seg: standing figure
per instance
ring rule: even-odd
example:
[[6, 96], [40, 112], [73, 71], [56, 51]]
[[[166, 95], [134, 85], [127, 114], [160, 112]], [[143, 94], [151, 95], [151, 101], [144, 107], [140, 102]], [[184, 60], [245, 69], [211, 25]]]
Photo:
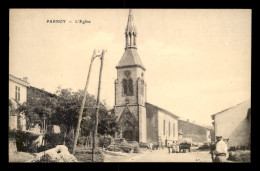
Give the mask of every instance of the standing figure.
[[179, 142], [177, 140], [175, 144], [176, 144], [175, 151], [176, 149], [176, 153], [179, 153]]
[[150, 143], [149, 144], [150, 151], [154, 150], [153, 149], [153, 145], [154, 144]]
[[172, 153], [175, 153], [176, 151], [176, 145], [175, 141], [173, 141], [172, 146]]
[[[213, 162], [226, 162], [226, 160], [228, 152], [227, 144], [222, 140], [222, 136], [221, 135], [217, 135], [219, 136], [216, 136], [216, 140], [217, 139], [215, 151], [214, 150], [212, 155], [214, 156], [212, 156]], [[215, 159], [214, 157], [215, 154]]]
[[171, 150], [171, 146], [170, 143], [167, 144], [168, 150], [169, 154]]

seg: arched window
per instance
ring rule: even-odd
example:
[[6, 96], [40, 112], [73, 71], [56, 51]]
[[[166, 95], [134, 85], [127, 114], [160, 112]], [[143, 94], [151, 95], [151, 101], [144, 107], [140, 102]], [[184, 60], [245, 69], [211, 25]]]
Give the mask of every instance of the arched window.
[[124, 70], [124, 74], [125, 78], [123, 80], [123, 84], [124, 94], [127, 96], [132, 96], [134, 92], [133, 85], [133, 81], [130, 76], [131, 76], [131, 72], [130, 70], [126, 70], [125, 72]]
[[128, 95], [133, 95], [133, 82], [131, 78], [129, 78], [128, 81]]
[[163, 122], [163, 133], [165, 136], [165, 119]]
[[128, 90], [128, 86], [127, 79], [124, 78], [123, 80], [123, 84], [124, 94], [126, 94], [127, 96]]
[[125, 77], [123, 80], [123, 88], [124, 94], [128, 96], [132, 96], [133, 94], [133, 82], [131, 78], [126, 79]]

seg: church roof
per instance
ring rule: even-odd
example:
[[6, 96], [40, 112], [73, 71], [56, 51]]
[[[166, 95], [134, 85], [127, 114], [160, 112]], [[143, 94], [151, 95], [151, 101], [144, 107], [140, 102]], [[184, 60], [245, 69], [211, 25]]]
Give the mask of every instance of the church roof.
[[147, 102], [145, 103], [146, 109], [148, 106], [146, 105], [150, 105], [156, 108], [164, 113], [165, 113], [178, 119], [179, 117], [180, 119], [180, 117], [174, 114], [173, 113], [166, 110], [157, 106]]
[[141, 60], [138, 54], [136, 49], [134, 48], [127, 48], [124, 53], [121, 59], [117, 65], [116, 68], [119, 69], [117, 68], [133, 67], [139, 67], [143, 69], [144, 71], [145, 69], [145, 68], [141, 61]]

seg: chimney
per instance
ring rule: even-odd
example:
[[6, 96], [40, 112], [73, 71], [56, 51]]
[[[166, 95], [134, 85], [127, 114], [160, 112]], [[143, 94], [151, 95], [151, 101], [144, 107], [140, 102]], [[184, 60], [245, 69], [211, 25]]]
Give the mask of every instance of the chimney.
[[28, 82], [28, 77], [23, 77], [23, 81], [24, 81]]

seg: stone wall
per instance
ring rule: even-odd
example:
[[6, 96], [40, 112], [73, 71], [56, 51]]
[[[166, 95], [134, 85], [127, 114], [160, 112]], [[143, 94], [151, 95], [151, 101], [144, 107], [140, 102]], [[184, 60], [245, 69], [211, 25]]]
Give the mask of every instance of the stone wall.
[[16, 142], [14, 138], [9, 138], [9, 147], [8, 152], [9, 150], [9, 155], [13, 153], [17, 152]]
[[17, 129], [17, 122], [18, 124], [17, 120], [18, 116], [16, 115], [9, 115], [9, 126], [10, 130], [15, 129]]

